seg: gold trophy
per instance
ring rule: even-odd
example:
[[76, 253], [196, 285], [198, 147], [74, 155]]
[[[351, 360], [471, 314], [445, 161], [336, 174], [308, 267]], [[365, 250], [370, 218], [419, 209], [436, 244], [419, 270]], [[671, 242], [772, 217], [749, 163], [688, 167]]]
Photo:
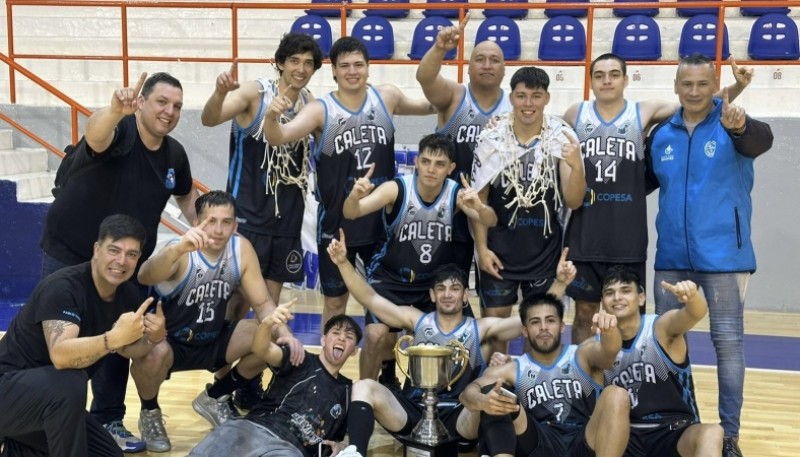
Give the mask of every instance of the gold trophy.
[[[457, 457], [457, 442], [448, 432], [438, 417], [437, 406], [438, 402], [437, 391], [445, 387], [449, 390], [463, 375], [469, 363], [468, 353], [463, 344], [455, 340], [449, 341], [447, 346], [422, 344], [401, 349], [401, 344], [413, 342], [413, 335], [405, 335], [398, 340], [395, 346], [395, 355], [400, 369], [413, 386], [425, 390], [423, 402], [425, 409], [422, 420], [416, 425], [409, 437], [401, 437], [400, 441], [405, 445], [404, 457]], [[403, 368], [404, 364], [400, 362], [400, 354], [408, 359], [408, 370]], [[460, 367], [454, 376], [455, 367]]]

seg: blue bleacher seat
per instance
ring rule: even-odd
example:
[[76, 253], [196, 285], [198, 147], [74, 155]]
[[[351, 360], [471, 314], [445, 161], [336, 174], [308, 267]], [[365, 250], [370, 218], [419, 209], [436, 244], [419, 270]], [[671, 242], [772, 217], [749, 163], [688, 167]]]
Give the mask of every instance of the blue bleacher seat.
[[[639, 15], [654, 17], [654, 16], [658, 15], [659, 11], [660, 10], [656, 7], [652, 8], [643, 8], [639, 9], [631, 8], [613, 8], [613, 14], [618, 17], [623, 17]], [[614, 0], [614, 3], [646, 2], [651, 2], [657, 4], [659, 0]]]
[[410, 150], [406, 152], [406, 153], [407, 158], [406, 165], [413, 167], [415, 166], [415, 160], [419, 155], [419, 151], [414, 150]]
[[[706, 14], [718, 15], [718, 8], [714, 7], [709, 7], [707, 8], [676, 8], [677, 14], [683, 17], [692, 17], [697, 15]], [[678, 2], [695, 1], [714, 1], [712, 0], [677, 0]]]
[[[588, 9], [563, 9], [555, 8], [553, 9], [545, 9], [545, 15], [550, 18], [561, 16], [583, 17], [587, 17]], [[547, 3], [589, 3], [589, 0], [546, 0]]]
[[[435, 42], [439, 30], [444, 27], [449, 27], [454, 24], [447, 18], [436, 16], [424, 18], [417, 24], [414, 30], [409, 57], [414, 60], [420, 60]], [[456, 52], [456, 48], [445, 54], [445, 59], [451, 59], [455, 58]]]
[[[434, 17], [457, 18], [459, 17], [458, 9], [427, 9], [422, 11], [425, 17]], [[469, 2], [466, 0], [426, 0], [426, 3], [431, 4], [454, 4], [454, 6], [460, 6], [459, 4], [466, 4]]]
[[[483, 12], [484, 17], [502, 16], [512, 18], [525, 18], [528, 14], [528, 9], [521, 8], [519, 9], [485, 9]], [[520, 3], [527, 3], [527, 0], [486, 0], [486, 4]]]
[[641, 15], [624, 17], [616, 27], [612, 45], [612, 52], [626, 60], [658, 60], [661, 56], [661, 38], [659, 26], [653, 18]]
[[[696, 53], [702, 54], [712, 59], [716, 57], [717, 15], [698, 15], [689, 18], [684, 25], [681, 34], [679, 41], [679, 56], [684, 57]], [[727, 26], [725, 26], [723, 32], [722, 58], [727, 60], [730, 54]]]
[[488, 40], [493, 41], [499, 45], [503, 53], [505, 60], [519, 60], [521, 53], [521, 44], [519, 27], [512, 19], [502, 16], [494, 16], [484, 20], [480, 25], [476, 35], [475, 44]]
[[586, 40], [585, 29], [579, 20], [574, 17], [568, 16], [558, 16], [548, 20], [542, 28], [541, 37], [539, 45], [538, 58], [541, 60], [553, 60], [576, 61], [585, 59], [586, 50]]
[[392, 59], [395, 49], [393, 28], [386, 18], [377, 16], [365, 16], [356, 22], [352, 31], [351, 35], [360, 40], [366, 45], [370, 59]]
[[[337, 9], [322, 9], [304, 10], [308, 14], [315, 15], [325, 17], [340, 17], [341, 13], [340, 9], [336, 8]], [[342, 0], [310, 0], [310, 3], [315, 4], [330, 4], [338, 6], [342, 3]], [[348, 18], [353, 10], [346, 10], [346, 15]], [[344, 0], [348, 3], [352, 3], [352, 0]]]
[[401, 9], [367, 9], [363, 12], [365, 16], [380, 16], [388, 18], [403, 18], [408, 16], [409, 11], [406, 5], [410, 3], [410, 0], [369, 0], [368, 3], [373, 4], [397, 4]]
[[788, 15], [791, 10], [787, 7], [743, 7], [739, 9], [742, 16], [761, 16], [769, 14], [777, 14]]
[[795, 60], [800, 58], [800, 40], [798, 36], [798, 27], [792, 18], [781, 14], [770, 14], [759, 17], [753, 24], [748, 45], [748, 54], [752, 60]]
[[316, 15], [307, 14], [296, 19], [292, 25], [290, 30], [294, 33], [303, 33], [311, 36], [317, 42], [321, 49], [324, 58], [327, 58], [333, 41], [331, 27], [327, 20], [323, 17]]

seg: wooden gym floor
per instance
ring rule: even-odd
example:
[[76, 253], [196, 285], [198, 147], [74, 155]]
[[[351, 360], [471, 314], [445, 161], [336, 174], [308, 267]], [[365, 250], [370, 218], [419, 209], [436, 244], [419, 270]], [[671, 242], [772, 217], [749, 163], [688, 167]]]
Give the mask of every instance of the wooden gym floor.
[[[740, 448], [747, 457], [789, 456], [800, 456], [800, 370], [773, 370], [750, 368], [752, 360], [748, 360], [744, 394], [745, 402], [741, 420]], [[202, 371], [177, 373], [162, 386], [159, 400], [165, 415], [166, 427], [172, 443], [172, 452], [152, 455], [183, 456], [211, 430], [209, 424], [192, 410], [191, 401], [212, 378], [212, 374]], [[800, 314], [753, 312], [746, 312], [745, 320], [747, 335], [768, 335], [780, 337], [791, 337], [783, 347], [800, 349]], [[718, 422], [716, 370], [714, 366], [694, 365], [695, 386], [702, 422]], [[377, 425], [371, 442], [369, 455], [378, 457], [389, 456], [402, 456], [402, 449], [396, 446], [392, 438]], [[285, 297], [298, 296], [302, 305], [297, 305], [296, 314], [320, 313], [319, 295], [311, 292], [285, 291]], [[131, 379], [126, 399], [128, 412], [125, 422], [130, 431], [137, 433], [139, 401]], [[353, 356], [345, 367], [344, 374], [352, 379], [357, 379], [357, 356]], [[348, 306], [348, 315], [363, 316], [362, 308], [352, 301]], [[781, 349], [778, 357], [797, 360], [797, 351]], [[702, 322], [697, 329], [707, 331], [707, 322]], [[265, 372], [264, 385], [268, 382], [269, 372]], [[318, 324], [310, 334], [318, 334]], [[573, 319], [568, 313], [567, 323]], [[296, 333], [303, 332], [296, 327]], [[652, 312], [652, 303], [648, 309]], [[313, 351], [318, 348], [308, 347]]]

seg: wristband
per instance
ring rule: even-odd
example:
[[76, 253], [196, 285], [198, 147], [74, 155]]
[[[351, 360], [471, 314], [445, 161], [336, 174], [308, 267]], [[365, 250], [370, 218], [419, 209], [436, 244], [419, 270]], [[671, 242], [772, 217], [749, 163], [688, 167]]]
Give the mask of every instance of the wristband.
[[742, 127], [737, 129], [733, 129], [729, 130], [729, 133], [732, 135], [737, 136], [741, 136], [746, 130], [746, 122]]
[[114, 353], [117, 352], [113, 350], [109, 347], [107, 333], [109, 332], [105, 332], [103, 335], [104, 348], [110, 353]]

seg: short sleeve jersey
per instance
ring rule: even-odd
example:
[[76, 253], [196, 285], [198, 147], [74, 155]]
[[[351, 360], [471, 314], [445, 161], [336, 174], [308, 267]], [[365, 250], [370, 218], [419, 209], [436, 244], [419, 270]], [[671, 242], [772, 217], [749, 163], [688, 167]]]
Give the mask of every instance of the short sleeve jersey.
[[[301, 229], [307, 184], [305, 179], [310, 139], [305, 138], [277, 147], [270, 146], [263, 133], [262, 127], [267, 108], [278, 91], [277, 82], [260, 78], [257, 82], [262, 86], [262, 98], [258, 113], [248, 126], [240, 126], [234, 118], [231, 127], [228, 178], [226, 190], [236, 199], [237, 220], [240, 226], [250, 231], [273, 236], [299, 237]], [[289, 122], [307, 103], [312, 95], [305, 88], [300, 91], [296, 104], [280, 116], [279, 123]]]
[[[109, 303], [101, 299], [93, 282], [90, 261], [74, 266], [64, 268], [43, 279], [36, 287], [28, 300], [11, 322], [7, 332], [0, 342], [0, 373], [52, 365], [42, 325], [44, 321], [64, 321], [80, 326], [78, 337], [86, 337], [100, 335], [111, 329], [113, 325], [122, 313], [135, 310], [140, 305], [138, 288], [128, 281], [118, 287], [113, 299]], [[86, 369], [90, 376], [98, 365], [99, 361]]]
[[203, 346], [215, 342], [223, 329], [228, 300], [240, 284], [241, 240], [238, 235], [233, 235], [219, 259], [213, 263], [206, 258], [201, 251], [190, 252], [188, 266], [182, 277], [155, 285], [156, 293], [163, 299], [163, 308], [167, 326], [167, 333], [171, 341], [193, 346]]
[[375, 167], [370, 181], [377, 186], [393, 178], [395, 161], [394, 154], [395, 130], [391, 115], [386, 108], [380, 95], [374, 87], [368, 86], [365, 100], [362, 106], [354, 112], [347, 109], [330, 92], [319, 99], [325, 109], [325, 119], [322, 134], [314, 153], [316, 163], [317, 195], [320, 203], [318, 222], [318, 242], [336, 237], [340, 227], [347, 233], [347, 244], [353, 246], [371, 245], [382, 236], [382, 223], [378, 212], [353, 220], [346, 220], [342, 213], [343, 204], [357, 179], [363, 177], [374, 163]]
[[246, 418], [269, 429], [277, 436], [293, 444], [308, 457], [316, 455], [318, 443], [324, 440], [341, 441], [344, 437], [347, 424], [346, 419], [350, 400], [352, 381], [340, 374], [336, 377], [332, 376], [321, 363], [318, 355], [307, 353], [303, 363], [296, 367], [291, 366], [288, 359], [289, 351], [285, 349], [281, 368], [273, 369], [274, 374], [261, 401], [250, 412]]

